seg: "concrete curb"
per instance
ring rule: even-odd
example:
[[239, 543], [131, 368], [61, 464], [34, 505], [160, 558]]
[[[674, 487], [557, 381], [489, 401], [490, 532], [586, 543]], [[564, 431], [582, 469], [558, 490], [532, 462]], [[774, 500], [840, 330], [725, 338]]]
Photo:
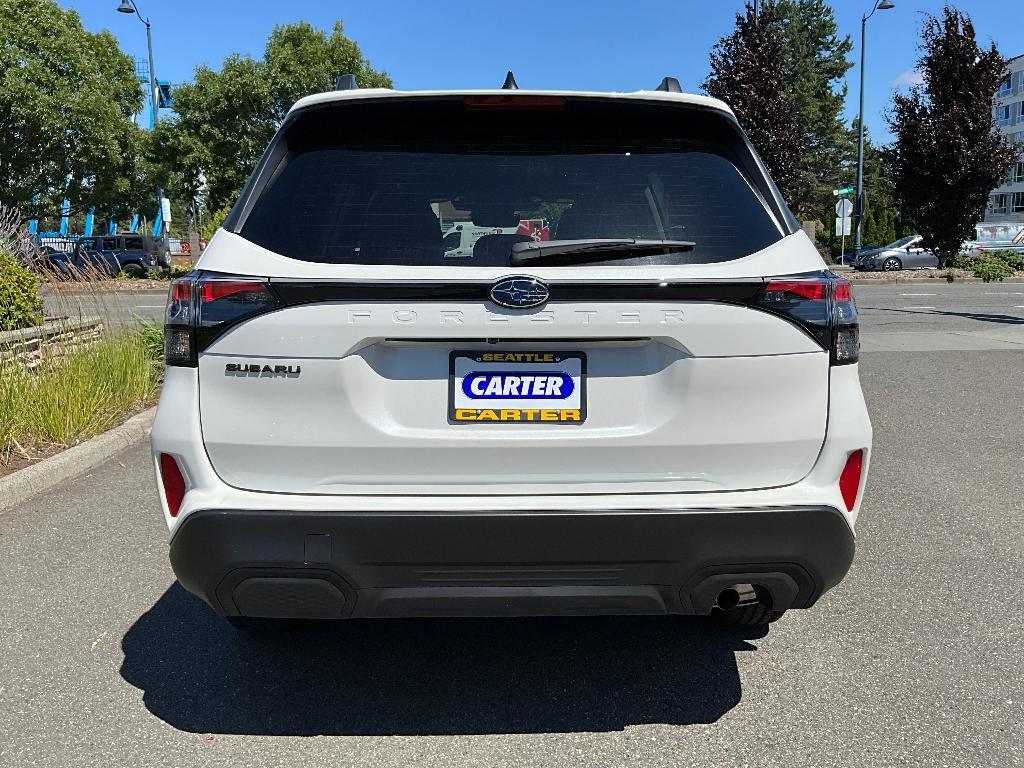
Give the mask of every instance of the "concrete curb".
[[147, 437], [151, 430], [156, 410], [155, 406], [132, 417], [121, 425], [32, 465], [16, 471], [0, 480], [0, 511], [6, 510], [54, 487], [61, 483], [86, 473], [124, 449]]

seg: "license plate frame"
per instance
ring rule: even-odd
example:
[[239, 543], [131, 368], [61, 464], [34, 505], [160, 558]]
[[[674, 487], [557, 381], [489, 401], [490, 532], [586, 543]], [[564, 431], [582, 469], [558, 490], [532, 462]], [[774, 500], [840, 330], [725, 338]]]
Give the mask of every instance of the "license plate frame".
[[[460, 426], [479, 424], [568, 426], [584, 424], [587, 417], [587, 356], [585, 352], [574, 350], [546, 350], [477, 349], [473, 350], [452, 350], [449, 354], [448, 401], [448, 424]], [[515, 377], [517, 372], [524, 375], [556, 377], [572, 379], [573, 387], [569, 397], [516, 395], [512, 397], [480, 398], [478, 405], [466, 402], [468, 398], [463, 388], [463, 380], [473, 373], [478, 376], [499, 374]], [[469, 360], [475, 369], [467, 371], [460, 360]], [[520, 359], [494, 359], [513, 356]]]

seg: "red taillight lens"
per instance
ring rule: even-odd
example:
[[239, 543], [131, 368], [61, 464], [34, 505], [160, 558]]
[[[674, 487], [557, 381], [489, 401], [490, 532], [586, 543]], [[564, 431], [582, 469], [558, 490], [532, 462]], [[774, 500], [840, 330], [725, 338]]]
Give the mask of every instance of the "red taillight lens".
[[192, 290], [195, 280], [190, 275], [173, 281], [170, 286], [164, 324], [181, 327], [190, 325], [193, 318], [192, 309], [193, 311]]
[[827, 297], [828, 281], [823, 280], [771, 280], [766, 284], [766, 294], [787, 294], [807, 300], [816, 301], [824, 301]]
[[839, 488], [848, 511], [852, 511], [855, 506], [862, 472], [863, 456], [863, 450], [856, 450], [850, 454], [839, 478]]
[[162, 452], [159, 457], [161, 479], [165, 497], [171, 517], [177, 517], [186, 489], [186, 483], [177, 462], [173, 456]]
[[213, 280], [213, 281], [200, 281], [200, 299], [203, 304], [234, 296], [240, 298], [238, 294], [260, 294], [269, 295], [270, 289], [266, 282], [259, 281]]
[[197, 325], [203, 328], [217, 327], [223, 329], [242, 320], [277, 307], [280, 303], [267, 280], [212, 277], [202, 276], [197, 283], [197, 290], [199, 301]]
[[192, 278], [182, 278], [174, 281], [171, 286], [170, 293], [170, 302], [186, 302], [190, 300], [191, 294]]

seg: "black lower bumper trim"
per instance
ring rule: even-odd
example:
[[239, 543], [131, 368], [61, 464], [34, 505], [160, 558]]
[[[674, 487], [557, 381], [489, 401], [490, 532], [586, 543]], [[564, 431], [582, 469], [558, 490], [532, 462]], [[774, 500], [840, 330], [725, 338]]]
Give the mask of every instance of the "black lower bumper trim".
[[171, 564], [182, 585], [225, 615], [324, 618], [402, 616], [708, 613], [720, 591], [734, 584], [755, 584], [771, 595], [774, 609], [807, 608], [846, 574], [854, 554], [854, 536], [842, 513], [828, 506], [747, 509], [567, 512], [378, 513], [210, 510], [194, 512], [183, 520], [171, 543]]

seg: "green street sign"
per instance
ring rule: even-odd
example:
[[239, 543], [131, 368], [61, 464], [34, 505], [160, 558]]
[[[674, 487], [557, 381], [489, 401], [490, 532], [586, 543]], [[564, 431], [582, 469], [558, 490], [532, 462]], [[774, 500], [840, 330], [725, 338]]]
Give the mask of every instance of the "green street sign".
[[839, 196], [852, 193], [854, 192], [854, 188], [851, 186], [838, 189], [832, 191], [833, 196], [839, 197]]

